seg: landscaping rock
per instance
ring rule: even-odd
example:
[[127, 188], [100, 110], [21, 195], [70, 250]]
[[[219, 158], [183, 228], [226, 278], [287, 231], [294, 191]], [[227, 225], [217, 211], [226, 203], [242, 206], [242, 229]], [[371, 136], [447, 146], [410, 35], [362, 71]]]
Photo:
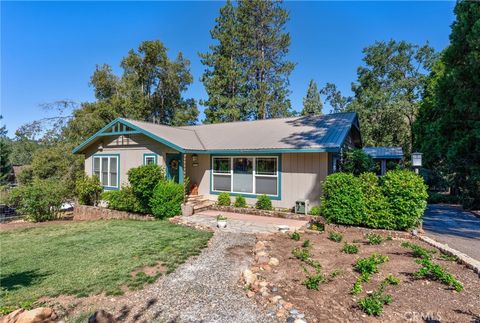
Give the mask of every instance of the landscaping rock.
[[295, 319], [294, 323], [307, 323], [305, 320], [301, 319]]
[[283, 304], [283, 307], [287, 310], [288, 310], [292, 309], [293, 305], [292, 303], [288, 302], [287, 302]]
[[258, 263], [261, 264], [267, 264], [269, 262], [269, 258], [266, 256], [262, 256], [258, 258]]
[[276, 258], [272, 257], [272, 259], [271, 257], [268, 263], [271, 266], [278, 266], [279, 264], [279, 260]]
[[112, 314], [109, 313], [103, 310], [101, 310], [96, 312], [88, 319], [88, 323], [114, 323], [116, 322]]
[[260, 251], [256, 253], [256, 254], [258, 258], [267, 256], [267, 253], [264, 251]]
[[252, 272], [251, 270], [247, 269], [243, 271], [243, 277], [246, 284], [247, 285], [253, 285], [257, 279], [257, 275]]
[[270, 298], [270, 302], [274, 304], [276, 304], [280, 299], [281, 301], [282, 297], [278, 295], [276, 296], [274, 296]]
[[295, 317], [289, 316], [286, 321], [288, 323], [294, 323], [295, 321]]
[[255, 296], [255, 292], [251, 291], [248, 291], [247, 293], [247, 297], [251, 298]]
[[285, 317], [287, 312], [286, 311], [286, 310], [282, 308], [283, 309], [278, 310], [276, 314], [277, 318], [280, 318], [278, 319]]
[[17, 310], [4, 317], [3, 320], [4, 323], [46, 323], [55, 322], [57, 316], [53, 310], [49, 308], [40, 307], [29, 311], [26, 311], [22, 309]]
[[265, 243], [262, 241], [258, 241], [255, 245], [255, 252], [263, 250], [266, 248]]

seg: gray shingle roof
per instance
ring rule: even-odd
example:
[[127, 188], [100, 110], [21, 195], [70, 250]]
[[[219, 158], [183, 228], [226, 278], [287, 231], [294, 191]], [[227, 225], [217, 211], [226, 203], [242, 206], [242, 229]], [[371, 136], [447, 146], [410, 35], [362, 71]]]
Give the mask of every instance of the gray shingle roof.
[[383, 159], [402, 159], [403, 157], [403, 151], [401, 147], [366, 147], [362, 149], [366, 154], [370, 155], [372, 158]]

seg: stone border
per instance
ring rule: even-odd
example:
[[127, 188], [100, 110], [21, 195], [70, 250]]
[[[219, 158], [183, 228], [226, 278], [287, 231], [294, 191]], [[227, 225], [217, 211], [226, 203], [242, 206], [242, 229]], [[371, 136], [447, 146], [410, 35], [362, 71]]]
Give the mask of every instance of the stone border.
[[85, 220], [87, 221], [91, 220], [110, 219], [121, 219], [144, 220], [156, 220], [152, 215], [147, 215], [122, 211], [114, 210], [102, 207], [89, 206], [85, 205], [75, 205], [73, 212], [73, 220], [77, 221], [81, 221]]
[[449, 255], [457, 257], [459, 262], [467, 267], [471, 269], [480, 276], [480, 262], [472, 258], [467, 255], [452, 248], [445, 244], [440, 243], [426, 236], [418, 235], [417, 237], [421, 240], [430, 245], [440, 250], [444, 253]]
[[253, 208], [240, 208], [232, 206], [221, 206], [216, 204], [209, 207], [209, 209], [224, 212], [229, 212], [234, 213], [256, 215], [260, 216], [273, 217], [296, 220], [311, 221], [314, 216], [297, 214], [289, 212], [262, 210], [257, 209]]

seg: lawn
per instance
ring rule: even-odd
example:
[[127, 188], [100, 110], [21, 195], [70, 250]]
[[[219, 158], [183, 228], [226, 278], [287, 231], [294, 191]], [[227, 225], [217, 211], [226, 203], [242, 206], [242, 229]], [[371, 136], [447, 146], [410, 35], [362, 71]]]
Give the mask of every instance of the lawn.
[[108, 294], [120, 294], [126, 289], [141, 289], [146, 283], [155, 281], [162, 273], [156, 272], [146, 274], [142, 272], [132, 275], [135, 271], [148, 266], [161, 267], [163, 272], [171, 272], [189, 257], [198, 254], [208, 243], [211, 233], [171, 224], [165, 221], [144, 221], [110, 220], [108, 221], [78, 222], [12, 230], [0, 232], [1, 255], [0, 260], [0, 307], [3, 311], [28, 304], [44, 296], [53, 297], [60, 295], [70, 295], [85, 296], [104, 292]]

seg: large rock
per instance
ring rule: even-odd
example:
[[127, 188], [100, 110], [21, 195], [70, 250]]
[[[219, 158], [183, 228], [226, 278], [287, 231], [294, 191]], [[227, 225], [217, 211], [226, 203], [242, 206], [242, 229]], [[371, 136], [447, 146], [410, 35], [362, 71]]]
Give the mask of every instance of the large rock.
[[257, 274], [253, 273], [251, 270], [247, 269], [243, 271], [243, 277], [246, 285], [253, 285], [257, 279]]
[[4, 323], [53, 323], [57, 318], [57, 316], [53, 310], [49, 308], [40, 307], [29, 311], [26, 311], [22, 309], [17, 310], [4, 317], [3, 320]]

